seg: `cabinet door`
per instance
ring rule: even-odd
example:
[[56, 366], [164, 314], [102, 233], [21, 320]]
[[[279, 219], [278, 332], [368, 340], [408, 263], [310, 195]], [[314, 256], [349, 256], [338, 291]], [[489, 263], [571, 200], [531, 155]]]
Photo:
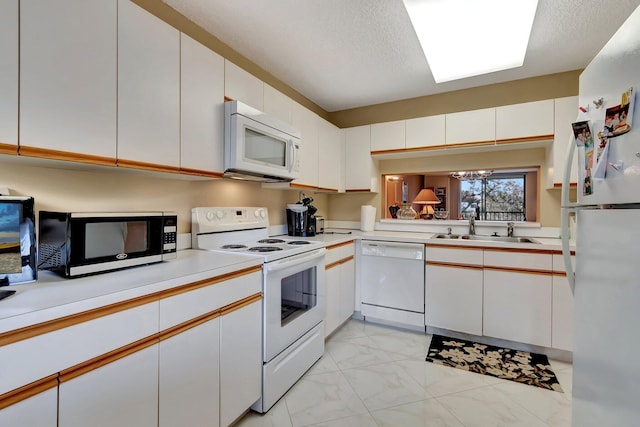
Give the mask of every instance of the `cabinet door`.
[[427, 326], [440, 328], [477, 335], [482, 335], [483, 331], [482, 325], [483, 313], [483, 276], [482, 267], [478, 266], [463, 267], [459, 266], [427, 265], [425, 272], [425, 320]]
[[340, 324], [350, 318], [351, 318], [355, 310], [355, 262], [353, 258], [351, 260], [343, 262], [340, 266], [340, 307], [339, 314]]
[[573, 313], [574, 299], [566, 275], [554, 274], [553, 278], [552, 315], [552, 326], [551, 339], [552, 337], [551, 347], [569, 351], [573, 351]]
[[344, 129], [345, 147], [344, 167], [345, 173], [345, 187], [346, 191], [378, 191], [379, 185], [379, 179], [377, 176], [377, 169], [375, 161], [371, 156], [370, 137], [371, 139], [370, 125], [362, 126]]
[[22, 0], [20, 5], [20, 134], [21, 154], [34, 155], [30, 148], [48, 149], [85, 155], [80, 157], [83, 161], [115, 165], [116, 139], [117, 15], [117, 3], [113, 1], [91, 1], [63, 0], [52, 2], [44, 2], [37, 0]]
[[220, 354], [220, 388], [221, 392], [220, 407], [220, 426], [228, 426], [261, 397], [262, 357], [262, 301], [257, 301], [253, 303], [224, 315], [221, 317]]
[[57, 415], [58, 393], [57, 387], [45, 391], [0, 410], [0, 425], [4, 426], [55, 427], [57, 426]]
[[318, 154], [318, 135], [319, 117], [309, 110], [298, 104], [296, 104], [293, 111], [293, 126], [299, 130], [301, 134], [301, 149], [299, 150], [300, 166], [300, 174], [294, 183], [314, 187], [318, 186], [319, 167]]
[[63, 375], [59, 390], [59, 425], [66, 427], [104, 427], [121, 426], [158, 427], [158, 343], [145, 348], [66, 381]]
[[325, 329], [325, 338], [329, 335], [337, 328], [340, 323], [340, 279], [341, 277], [339, 264], [335, 264], [326, 269], [325, 278], [325, 291], [326, 295], [325, 300], [325, 321], [324, 325]]
[[455, 113], [446, 114], [446, 144], [478, 143], [479, 142], [495, 142], [495, 108], [482, 109]]
[[224, 172], [224, 60], [221, 56], [184, 34], [180, 34], [181, 48], [180, 99], [181, 107], [180, 166], [183, 171]]
[[177, 30], [128, 0], [118, 0], [118, 166], [145, 168], [136, 162], [147, 164], [149, 168], [177, 172], [180, 162], [180, 36]]
[[237, 100], [254, 108], [261, 110], [264, 108], [264, 95], [263, 82], [248, 72], [229, 61], [225, 59], [225, 96], [233, 100]]
[[220, 397], [219, 380], [219, 348], [220, 326], [219, 318], [215, 318], [160, 342], [159, 351], [159, 427], [203, 426], [214, 427], [219, 426], [219, 401]]
[[338, 191], [344, 187], [342, 183], [342, 162], [341, 137], [340, 129], [328, 122], [321, 120], [320, 122], [318, 138], [318, 157], [319, 165], [318, 188], [325, 190]]
[[492, 337], [547, 347], [551, 347], [551, 317], [552, 295], [552, 275], [534, 274], [484, 269], [484, 303], [483, 334]]
[[371, 124], [371, 146], [370, 148], [372, 152], [405, 148], [405, 120], [373, 124]]
[[444, 115], [429, 116], [406, 120], [406, 149], [412, 148], [434, 146], [445, 145], [445, 115]]
[[550, 140], [554, 132], [554, 103], [552, 99], [547, 100], [496, 107], [496, 140], [503, 140], [542, 136], [549, 136]]
[[[551, 151], [553, 172], [553, 181], [550, 186], [560, 185], [564, 177], [566, 155], [569, 144], [575, 144], [571, 123], [576, 121], [578, 113], [578, 96], [555, 99], [555, 112], [554, 139]], [[577, 159], [577, 151], [576, 149], [572, 162], [572, 167], [570, 181], [572, 183], [576, 183], [578, 166]]]
[[6, 153], [17, 154], [18, 136], [18, 68], [19, 49], [18, 16], [19, 0], [2, 0], [0, 4], [0, 56], [2, 60], [0, 64], [0, 105], [0, 153]]
[[293, 110], [295, 102], [279, 91], [267, 84], [264, 84], [264, 112], [269, 115], [291, 125], [292, 121]]

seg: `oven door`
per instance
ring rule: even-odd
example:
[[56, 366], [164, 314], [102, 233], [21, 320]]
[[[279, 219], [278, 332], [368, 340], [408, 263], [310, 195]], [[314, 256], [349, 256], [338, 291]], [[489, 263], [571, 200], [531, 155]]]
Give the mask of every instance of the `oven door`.
[[264, 329], [263, 333], [264, 353], [264, 361], [268, 362], [323, 320], [325, 312], [325, 257], [326, 249], [323, 248], [264, 264], [263, 270], [264, 278]]

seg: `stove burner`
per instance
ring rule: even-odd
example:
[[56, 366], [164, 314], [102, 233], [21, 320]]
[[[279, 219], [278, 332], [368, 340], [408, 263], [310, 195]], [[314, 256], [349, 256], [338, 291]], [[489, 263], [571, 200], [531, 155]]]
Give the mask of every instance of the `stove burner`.
[[296, 240], [298, 241], [292, 241], [286, 242], [290, 245], [303, 245], [310, 244], [310, 242], [308, 241], [302, 241]]
[[246, 245], [238, 244], [229, 244], [221, 246], [221, 249], [230, 250], [238, 250], [247, 249], [247, 247]]
[[267, 239], [263, 239], [258, 241], [258, 243], [273, 244], [281, 243], [285, 243], [285, 240], [273, 238], [269, 238]]
[[282, 248], [274, 246], [259, 246], [255, 247], [252, 247], [248, 249], [248, 251], [253, 252], [269, 252], [278, 251], [282, 250]]

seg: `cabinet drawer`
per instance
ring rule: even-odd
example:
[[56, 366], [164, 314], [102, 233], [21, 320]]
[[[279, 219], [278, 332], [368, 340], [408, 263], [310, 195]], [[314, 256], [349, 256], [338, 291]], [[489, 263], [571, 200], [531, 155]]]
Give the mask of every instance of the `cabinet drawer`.
[[[132, 308], [118, 311], [118, 303], [111, 306], [113, 313], [94, 318], [92, 311], [81, 313], [64, 318], [64, 323], [71, 326], [57, 328], [62, 322], [57, 320], [41, 325], [45, 329], [49, 324], [53, 331], [22, 340], [0, 347], [0, 360], [9, 360], [20, 361], [20, 365], [29, 369], [9, 369], [3, 372], [3, 378], [0, 384], [0, 394], [12, 390], [113, 350], [154, 334], [158, 332], [158, 300]], [[109, 307], [97, 310], [109, 310]]]
[[355, 245], [352, 241], [340, 244], [334, 245], [327, 247], [328, 250], [326, 254], [325, 261], [327, 266], [343, 260], [350, 257], [354, 256], [355, 252]]
[[552, 271], [552, 258], [551, 254], [539, 253], [524, 251], [494, 250], [485, 249], [484, 254], [484, 267], [502, 267], [509, 269]]
[[163, 330], [225, 306], [262, 291], [262, 274], [259, 270], [254, 272], [226, 280], [212, 277], [210, 285], [191, 290], [160, 300], [160, 330]]
[[474, 265], [483, 266], [483, 250], [481, 249], [459, 248], [453, 247], [449, 248], [441, 247], [433, 247], [427, 244], [426, 249], [426, 254], [425, 258], [428, 264], [431, 261], [455, 264]]

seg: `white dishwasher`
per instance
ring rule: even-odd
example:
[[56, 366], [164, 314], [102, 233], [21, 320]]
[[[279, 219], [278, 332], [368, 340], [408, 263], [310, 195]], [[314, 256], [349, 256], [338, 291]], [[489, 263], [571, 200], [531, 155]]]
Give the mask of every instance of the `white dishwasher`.
[[361, 311], [362, 315], [389, 321], [424, 327], [424, 309], [425, 305], [424, 292], [424, 244], [383, 241], [361, 240]]

